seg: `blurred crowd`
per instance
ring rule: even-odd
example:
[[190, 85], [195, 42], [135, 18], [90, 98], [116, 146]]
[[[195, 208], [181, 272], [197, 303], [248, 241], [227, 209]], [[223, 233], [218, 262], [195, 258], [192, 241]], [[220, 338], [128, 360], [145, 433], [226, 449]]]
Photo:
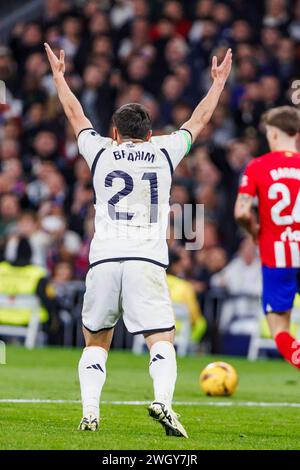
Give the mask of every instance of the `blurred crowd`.
[[205, 205], [204, 247], [198, 251], [187, 251], [182, 241], [169, 238], [170, 251], [177, 258], [171, 267], [174, 274], [192, 282], [201, 301], [213, 284], [232, 286], [239, 278], [236, 270], [254, 263], [258, 271], [255, 247], [250, 240], [241, 245], [244, 235], [233, 221], [233, 207], [241, 174], [249, 160], [266, 151], [266, 143], [259, 124], [261, 113], [271, 107], [291, 102], [292, 84], [300, 70], [300, 1], [276, 0], [191, 0], [187, 1], [171, 0], [45, 0], [43, 14], [39, 21], [15, 24], [8, 43], [0, 45], [0, 79], [5, 82], [7, 106], [0, 106], [0, 258], [14, 261], [18, 239], [26, 237], [30, 241], [33, 263], [45, 267], [56, 283], [84, 278], [88, 267], [88, 252], [93, 230], [94, 206], [90, 172], [84, 160], [79, 155], [75, 137], [65, 118], [57, 97], [43, 45], [46, 40], [57, 54], [62, 47], [66, 54], [66, 78], [98, 133], [110, 134], [111, 116], [116, 107], [128, 102], [140, 102], [148, 108], [152, 117], [154, 134], [169, 133], [179, 128], [189, 117], [193, 109], [211, 86], [210, 67], [212, 54], [221, 61], [227, 48], [232, 47], [234, 56], [233, 69], [217, 110], [187, 157], [176, 170], [171, 195], [171, 204], [199, 203]]

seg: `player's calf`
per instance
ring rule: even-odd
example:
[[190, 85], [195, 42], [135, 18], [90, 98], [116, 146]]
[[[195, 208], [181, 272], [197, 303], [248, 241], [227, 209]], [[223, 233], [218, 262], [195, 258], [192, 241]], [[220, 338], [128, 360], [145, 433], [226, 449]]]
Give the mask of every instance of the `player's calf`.
[[288, 331], [282, 331], [277, 334], [274, 339], [278, 350], [281, 354], [290, 364], [299, 369], [300, 369], [300, 341], [296, 340]]
[[[171, 407], [177, 375], [176, 353], [173, 344], [168, 341], [161, 340], [151, 345], [150, 350], [150, 355], [149, 372], [153, 382], [154, 394], [155, 402], [164, 403]], [[147, 337], [147, 342], [150, 342]]]
[[101, 347], [91, 346], [84, 349], [78, 366], [83, 412], [83, 418], [81, 423], [84, 428], [89, 428], [90, 424], [93, 428], [96, 425], [92, 418], [92, 425], [90, 422], [90, 415], [97, 421], [99, 420], [99, 410], [101, 393], [106, 377], [106, 367], [107, 351]]
[[291, 312], [289, 311], [279, 313], [274, 313], [272, 312], [267, 314], [267, 318], [271, 334], [276, 344], [278, 350], [285, 360], [295, 367], [300, 369], [300, 342], [294, 337], [289, 333], [290, 327], [290, 322]]

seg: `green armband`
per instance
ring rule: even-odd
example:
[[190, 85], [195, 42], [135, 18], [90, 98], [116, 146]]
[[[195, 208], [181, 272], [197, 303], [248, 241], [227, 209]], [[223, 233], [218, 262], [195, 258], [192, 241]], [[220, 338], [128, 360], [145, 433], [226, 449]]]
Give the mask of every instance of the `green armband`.
[[187, 155], [190, 151], [192, 143], [192, 137], [191, 133], [187, 130], [182, 128], [183, 129], [179, 129], [185, 133], [183, 134], [187, 145], [187, 149], [185, 155]]

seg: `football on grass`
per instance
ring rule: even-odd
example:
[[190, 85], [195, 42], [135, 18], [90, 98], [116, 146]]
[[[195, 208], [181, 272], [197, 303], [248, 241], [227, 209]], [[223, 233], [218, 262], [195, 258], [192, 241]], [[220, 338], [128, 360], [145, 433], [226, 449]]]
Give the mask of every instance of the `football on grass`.
[[200, 381], [200, 386], [206, 395], [213, 396], [228, 396], [232, 395], [235, 391], [237, 387], [238, 383], [238, 376], [236, 371], [234, 367], [227, 363], [223, 362], [214, 362], [207, 365], [201, 373], [199, 381]]

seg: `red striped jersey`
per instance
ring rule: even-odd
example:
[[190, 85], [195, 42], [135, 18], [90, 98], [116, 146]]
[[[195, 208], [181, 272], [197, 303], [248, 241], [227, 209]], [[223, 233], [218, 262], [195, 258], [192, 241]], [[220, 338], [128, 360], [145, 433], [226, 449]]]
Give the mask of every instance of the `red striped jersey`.
[[251, 161], [248, 165], [242, 178], [239, 193], [248, 194], [253, 197], [257, 196], [260, 222], [259, 245], [262, 264], [271, 267], [300, 267], [300, 154], [288, 151], [274, 151], [266, 154]]

